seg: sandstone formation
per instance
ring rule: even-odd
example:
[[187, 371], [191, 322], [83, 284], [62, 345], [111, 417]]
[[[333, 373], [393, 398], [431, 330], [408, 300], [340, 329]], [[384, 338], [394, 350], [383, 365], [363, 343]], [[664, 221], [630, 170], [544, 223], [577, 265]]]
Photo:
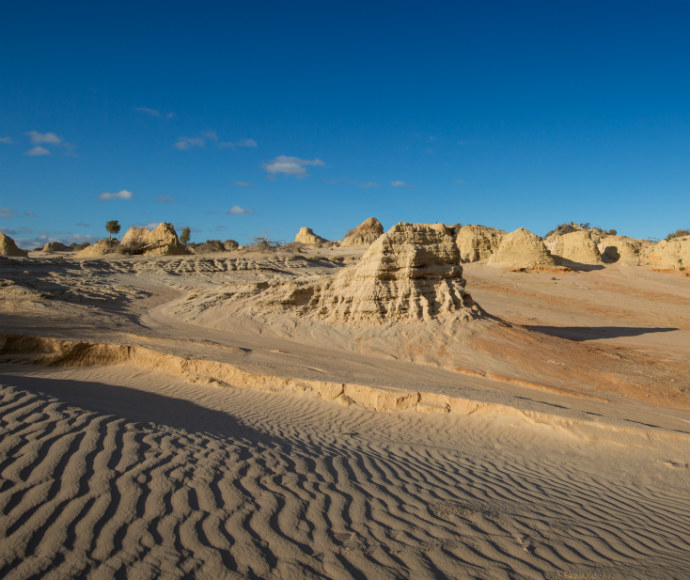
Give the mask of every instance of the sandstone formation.
[[599, 265], [603, 263], [601, 255], [590, 231], [585, 229], [580, 230], [560, 235], [550, 235], [544, 242], [553, 257], [562, 261], [563, 265], [567, 266], [588, 265]]
[[684, 236], [661, 241], [653, 246], [646, 248], [642, 253], [641, 264], [649, 266], [659, 269], [685, 269], [690, 267], [690, 236]]
[[369, 245], [378, 239], [383, 233], [383, 225], [374, 217], [370, 217], [345, 236], [341, 243], [342, 246]]
[[321, 245], [329, 241], [319, 236], [315, 234], [311, 228], [306, 227], [302, 227], [297, 234], [294, 241], [300, 243], [307, 245]]
[[598, 248], [605, 263], [617, 263], [629, 266], [638, 266], [641, 262], [641, 253], [647, 247], [655, 245], [651, 242], [617, 235], [615, 236], [607, 236], [601, 239], [598, 245]]
[[497, 251], [489, 258], [487, 263], [491, 265], [521, 268], [554, 267], [557, 263], [548, 251], [541, 238], [522, 227], [510, 233], [505, 235]]
[[17, 257], [28, 257], [28, 251], [23, 250], [17, 247], [14, 239], [4, 233], [0, 233], [0, 255], [6, 256]]
[[42, 249], [42, 251], [47, 253], [62, 252], [67, 252], [71, 251], [71, 248], [59, 242], [47, 242]]
[[459, 258], [459, 251], [448, 228], [440, 224], [430, 225], [422, 224], [398, 223], [374, 242], [356, 265], [337, 274], [312, 300], [315, 316], [358, 324], [429, 320], [440, 317], [468, 319], [479, 315], [480, 311], [466, 291]]
[[115, 239], [110, 240], [106, 238], [100, 240], [94, 244], [89, 245], [87, 246], [76, 254], [77, 257], [93, 257], [102, 256], [113, 253], [120, 253], [120, 242]]
[[460, 253], [460, 258], [462, 262], [485, 262], [492, 254], [496, 252], [506, 232], [500, 229], [478, 225], [465, 225], [460, 228], [457, 235], [456, 240]]
[[131, 254], [158, 255], [173, 255], [186, 254], [187, 250], [184, 245], [180, 243], [176, 232], [173, 226], [167, 223], [161, 223], [155, 229], [139, 228], [132, 227], [127, 231], [122, 240], [120, 246], [123, 252]]

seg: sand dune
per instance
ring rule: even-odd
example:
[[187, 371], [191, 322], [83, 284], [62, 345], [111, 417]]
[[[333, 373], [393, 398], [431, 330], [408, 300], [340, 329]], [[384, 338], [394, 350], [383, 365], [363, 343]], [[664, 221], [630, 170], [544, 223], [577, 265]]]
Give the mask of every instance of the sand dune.
[[[469, 321], [450, 315], [401, 322], [331, 321], [312, 315], [300, 288], [328, 288], [333, 279], [347, 279], [366, 247], [290, 252], [241, 251], [229, 256], [44, 257], [0, 260], [0, 578], [686, 578], [690, 573], [690, 414], [688, 277], [610, 265], [595, 270], [518, 272], [481, 264], [465, 264], [462, 276], [481, 312]], [[378, 277], [394, 279], [377, 266]]]
[[349, 578], [370, 577], [673, 578], [688, 573], [687, 450], [683, 441], [668, 437], [629, 449], [499, 415], [476, 417], [445, 416], [443, 423], [433, 416], [405, 413], [392, 415], [334, 405], [305, 394], [190, 385], [174, 377], [127, 367], [51, 369], [10, 366], [3, 368], [1, 409], [3, 425], [0, 504], [3, 545], [0, 575], [8, 577], [52, 577]]

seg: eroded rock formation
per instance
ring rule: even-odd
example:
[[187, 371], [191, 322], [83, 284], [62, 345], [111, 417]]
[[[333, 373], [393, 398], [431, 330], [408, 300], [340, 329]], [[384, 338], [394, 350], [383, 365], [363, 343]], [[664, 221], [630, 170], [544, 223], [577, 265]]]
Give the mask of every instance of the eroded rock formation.
[[485, 262], [491, 255], [497, 251], [506, 232], [500, 229], [478, 225], [465, 225], [460, 228], [457, 235], [456, 240], [460, 253], [461, 262]]
[[0, 233], [0, 255], [15, 257], [28, 257], [28, 251], [18, 248], [13, 238], [3, 233]]
[[505, 235], [497, 251], [489, 258], [487, 263], [491, 265], [506, 266], [517, 268], [528, 268], [553, 267], [557, 265], [555, 260], [548, 251], [542, 239], [524, 228], [520, 228], [510, 233]]
[[382, 235], [384, 230], [382, 224], [374, 217], [370, 217], [345, 236], [341, 243], [342, 246], [369, 245], [377, 240]]
[[176, 232], [173, 226], [167, 223], [161, 223], [155, 229], [139, 228], [131, 227], [124, 236], [121, 242], [120, 247], [123, 252], [134, 254], [157, 255], [173, 255], [186, 254], [187, 251], [184, 245], [180, 243]]
[[600, 252], [589, 230], [582, 229], [565, 234], [549, 236], [544, 242], [547, 248], [556, 259], [560, 258], [564, 266], [589, 265], [599, 265], [603, 263]]
[[297, 234], [295, 238], [295, 242], [300, 243], [307, 245], [321, 245], [329, 241], [320, 236], [316, 235], [312, 229], [307, 227], [302, 227]]

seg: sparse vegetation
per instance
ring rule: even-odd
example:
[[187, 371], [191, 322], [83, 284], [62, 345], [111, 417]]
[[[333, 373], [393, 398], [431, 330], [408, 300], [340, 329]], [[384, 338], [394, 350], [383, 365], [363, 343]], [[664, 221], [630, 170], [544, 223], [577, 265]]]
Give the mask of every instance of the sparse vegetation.
[[112, 235], [117, 235], [120, 231], [121, 227], [118, 220], [112, 220], [105, 223], [105, 227], [109, 234], [109, 246], [111, 245], [112, 239]]
[[186, 227], [182, 229], [179, 239], [180, 241], [183, 245], [187, 245], [190, 240], [191, 232], [190, 227]]
[[690, 235], [690, 230], [684, 229], [679, 229], [674, 232], [670, 233], [666, 236], [665, 240], [668, 241], [675, 238], [682, 237]]
[[570, 223], [563, 223], [548, 232], [544, 237], [548, 237], [552, 235], [564, 235], [575, 231], [586, 230], [590, 231], [593, 235], [597, 235], [601, 236], [608, 235], [612, 236], [617, 234], [617, 230], [613, 229], [606, 230], [597, 226], [591, 226], [589, 222], [585, 222], [577, 224], [571, 221]]

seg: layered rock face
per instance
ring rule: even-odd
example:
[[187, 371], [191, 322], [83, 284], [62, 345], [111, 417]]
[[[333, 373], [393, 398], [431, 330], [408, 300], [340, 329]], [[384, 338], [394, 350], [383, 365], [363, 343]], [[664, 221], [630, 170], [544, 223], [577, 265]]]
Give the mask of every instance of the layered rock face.
[[302, 227], [297, 234], [295, 238], [295, 242], [304, 244], [309, 245], [319, 245], [329, 242], [326, 239], [315, 234], [311, 228], [306, 227]]
[[372, 244], [357, 265], [341, 272], [318, 293], [310, 306], [318, 317], [354, 323], [382, 323], [396, 321], [419, 321], [445, 317], [467, 319], [479, 316], [480, 312], [465, 288], [459, 251], [453, 237], [445, 226], [420, 224], [399, 223]]
[[506, 234], [505, 231], [495, 228], [478, 225], [465, 225], [460, 228], [457, 235], [456, 240], [460, 253], [461, 262], [485, 262], [491, 255], [497, 251], [503, 238]]
[[642, 253], [641, 263], [655, 268], [664, 269], [678, 269], [690, 267], [690, 236], [685, 236], [667, 240], [663, 240], [653, 246], [646, 248]]
[[504, 237], [497, 251], [489, 258], [487, 263], [491, 265], [504, 266], [519, 268], [552, 267], [557, 265], [555, 260], [548, 251], [541, 238], [523, 228], [519, 228]]
[[593, 265], [599, 265], [603, 263], [601, 255], [597, 246], [591, 235], [590, 231], [584, 229], [561, 235], [553, 235], [548, 237], [544, 242], [547, 248], [554, 257], [562, 259], [564, 265], [578, 264]]
[[374, 217], [370, 217], [345, 236], [341, 243], [341, 246], [369, 245], [377, 240], [383, 233], [383, 225]]
[[13, 238], [4, 234], [5, 233], [0, 233], [0, 255], [16, 257], [28, 257], [28, 251], [23, 250], [17, 247], [15, 242]]
[[645, 247], [654, 245], [652, 242], [631, 238], [624, 236], [606, 236], [600, 240], [598, 246], [602, 259], [606, 263], [617, 263], [629, 266], [638, 266], [641, 262], [641, 253]]
[[167, 223], [162, 223], [152, 230], [145, 228], [130, 228], [124, 236], [121, 242], [120, 247], [122, 251], [132, 254], [157, 255], [172, 255], [187, 254], [186, 248], [180, 243], [176, 232], [172, 225]]

